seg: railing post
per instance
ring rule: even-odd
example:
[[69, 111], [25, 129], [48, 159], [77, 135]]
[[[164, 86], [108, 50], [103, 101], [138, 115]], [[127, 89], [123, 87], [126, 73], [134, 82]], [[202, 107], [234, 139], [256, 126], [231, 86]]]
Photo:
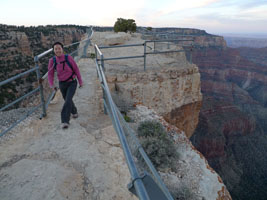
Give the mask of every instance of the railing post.
[[43, 114], [42, 114], [41, 118], [46, 116], [46, 107], [44, 97], [43, 90], [42, 79], [40, 75], [40, 70], [38, 64], [38, 56], [35, 56], [34, 60], [36, 68], [37, 79], [40, 89], [40, 94], [41, 102], [43, 110]]
[[[144, 45], [144, 71], [146, 71], [146, 44], [147, 42], [145, 40]], [[154, 48], [155, 48], [155, 47], [154, 46]]]
[[190, 64], [192, 64], [192, 54], [193, 48], [193, 44], [191, 44], [190, 53]]
[[101, 65], [103, 69], [104, 73], [105, 71], [104, 62], [104, 58], [102, 54], [101, 56]]
[[[97, 46], [94, 46], [95, 52], [95, 61], [98, 66], [98, 53], [96, 47]], [[97, 78], [99, 76], [97, 72]]]
[[[104, 72], [105, 72], [104, 61], [104, 56], [102, 55], [100, 55], [101, 59], [101, 66]], [[105, 102], [107, 100], [106, 97], [104, 89], [102, 88], [103, 94], [103, 98]], [[107, 109], [104, 103], [104, 114], [108, 115], [106, 114], [108, 114]]]

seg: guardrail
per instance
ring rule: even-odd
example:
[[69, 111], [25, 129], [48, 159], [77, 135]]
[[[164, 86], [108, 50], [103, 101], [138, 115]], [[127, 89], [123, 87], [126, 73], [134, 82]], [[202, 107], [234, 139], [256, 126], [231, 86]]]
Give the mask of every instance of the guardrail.
[[[27, 114], [22, 117], [17, 121], [11, 125], [6, 129], [0, 133], [0, 137], [7, 133], [9, 131], [33, 113], [39, 108], [42, 107], [42, 113], [40, 117], [41, 120], [41, 118], [46, 116], [46, 110], [51, 100], [55, 94], [55, 91], [52, 91], [47, 100], [45, 102], [44, 93], [43, 82], [47, 77], [48, 72], [42, 77], [41, 78], [39, 63], [39, 59], [43, 57], [53, 51], [52, 47], [51, 49], [48, 50], [34, 57], [35, 67], [32, 69], [26, 71], [8, 79], [1, 82], [0, 83], [0, 87], [23, 76], [30, 74], [28, 73], [36, 72], [38, 87], [8, 104], [1, 108], [0, 107], [0, 112], [1, 112], [7, 109], [26, 98], [29, 97], [38, 92], [40, 92], [40, 97], [41, 103], [38, 105], [32, 108]], [[93, 29], [91, 28], [88, 32], [88, 38], [84, 39], [84, 40], [67, 45], [64, 47], [70, 47], [74, 45], [79, 44], [83, 42], [87, 42], [86, 43], [83, 48], [87, 48], [91, 38], [93, 34]], [[80, 49], [78, 48], [77, 50], [69, 54], [72, 55], [75, 53]], [[83, 53], [86, 53], [86, 50], [84, 49]]]
[[[191, 63], [192, 63], [192, 59], [193, 43], [194, 40], [192, 39], [174, 39], [170, 40], [148, 40], [141, 44], [132, 44], [126, 45], [106, 46], [96, 46], [95, 49], [96, 60], [101, 62], [101, 64], [105, 72], [104, 61], [112, 60], [127, 59], [141, 58], [144, 58], [144, 71], [146, 71], [146, 59], [147, 55], [152, 54], [158, 54], [180, 52], [190, 52], [189, 61]], [[116, 57], [104, 58], [103, 54], [100, 55], [100, 58], [98, 58], [98, 54], [97, 51], [100, 52], [100, 49], [115, 48], [132, 47], [134, 46], [144, 46], [144, 54], [142, 55], [130, 56], [120, 57]], [[154, 48], [154, 51], [153, 52], [149, 52], [148, 53], [147, 48], [152, 48], [147, 45], [149, 43], [154, 43], [154, 47], [156, 43], [162, 43], [164, 42], [193, 42], [189, 45], [185, 45], [181, 46], [185, 49], [180, 50], [175, 50], [159, 51]], [[187, 47], [188, 49], [187, 51], [186, 49]]]
[[[157, 171], [148, 157], [145, 152], [135, 135], [133, 130], [127, 124], [112, 99], [105, 76], [104, 61], [107, 60], [121, 59], [138, 58], [144, 57], [144, 63], [145, 61], [145, 50], [143, 56], [132, 56], [112, 58], [104, 58], [103, 53], [99, 50], [102, 48], [111, 48], [113, 47], [99, 47], [95, 44], [95, 59], [97, 71], [98, 76], [102, 86], [104, 103], [105, 112], [108, 113], [112, 121], [114, 127], [121, 143], [126, 160], [131, 176], [132, 181], [128, 186], [128, 188], [132, 193], [136, 195], [142, 200], [173, 200], [173, 198], [164, 184], [161, 179]], [[140, 172], [137, 167], [135, 163], [134, 158], [129, 145], [129, 141], [127, 141], [127, 137], [132, 141], [136, 147], [136, 149], [142, 157], [151, 173], [151, 174], [145, 171]], [[125, 47], [138, 46], [146, 46], [146, 42], [145, 44], [127, 45], [114, 46], [113, 48]], [[145, 63], [144, 65], [144, 71], [145, 69]]]

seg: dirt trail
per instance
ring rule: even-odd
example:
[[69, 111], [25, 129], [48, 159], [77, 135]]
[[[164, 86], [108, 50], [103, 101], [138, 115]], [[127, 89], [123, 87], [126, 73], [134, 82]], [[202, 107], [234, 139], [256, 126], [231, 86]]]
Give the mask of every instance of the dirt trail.
[[48, 116], [42, 120], [32, 117], [9, 133], [14, 136], [0, 141], [0, 200], [17, 200], [15, 199], [26, 200], [52, 200], [71, 199], [75, 200], [84, 199], [95, 199], [99, 200], [120, 199], [137, 199], [129, 193], [126, 186], [129, 183], [130, 177], [117, 136], [112, 126], [109, 117], [99, 112], [101, 103], [99, 98], [101, 91], [100, 86], [97, 80], [95, 65], [94, 61], [90, 59], [81, 59], [78, 64], [84, 81], [84, 88], [77, 89], [74, 101], [79, 111], [79, 118], [75, 119], [71, 119], [69, 128], [63, 131], [60, 126], [60, 113], [63, 102], [60, 92], [55, 96], [54, 104], [50, 105], [48, 109]]

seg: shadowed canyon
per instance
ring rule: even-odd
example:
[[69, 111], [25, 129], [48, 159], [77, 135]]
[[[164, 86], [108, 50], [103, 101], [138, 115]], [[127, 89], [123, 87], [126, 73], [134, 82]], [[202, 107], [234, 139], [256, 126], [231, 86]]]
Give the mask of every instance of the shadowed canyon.
[[199, 117], [199, 123], [191, 139], [193, 144], [206, 158], [211, 166], [219, 173], [231, 194], [233, 199], [247, 200], [252, 199], [267, 199], [267, 159], [266, 155], [267, 147], [267, 97], [266, 93], [267, 85], [267, 81], [266, 48], [255, 48], [241, 47], [237, 49], [221, 46], [221, 48], [217, 47], [201, 47], [195, 50], [193, 54], [193, 62], [198, 65], [201, 75], [201, 86], [203, 97], [203, 102]]

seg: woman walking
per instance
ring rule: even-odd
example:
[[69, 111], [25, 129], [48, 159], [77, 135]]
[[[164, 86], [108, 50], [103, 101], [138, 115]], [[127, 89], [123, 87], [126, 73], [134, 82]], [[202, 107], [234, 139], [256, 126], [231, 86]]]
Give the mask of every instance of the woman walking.
[[55, 42], [53, 45], [53, 50], [56, 55], [49, 60], [48, 69], [48, 81], [51, 88], [58, 89], [54, 85], [54, 71], [57, 71], [57, 75], [59, 82], [59, 87], [63, 97], [65, 101], [61, 113], [61, 121], [63, 129], [68, 128], [71, 114], [73, 118], [77, 118], [78, 114], [77, 109], [72, 99], [75, 93], [77, 86], [77, 78], [81, 88], [83, 84], [79, 69], [76, 63], [73, 58], [69, 55], [64, 55], [63, 48], [63, 44], [59, 42]]

